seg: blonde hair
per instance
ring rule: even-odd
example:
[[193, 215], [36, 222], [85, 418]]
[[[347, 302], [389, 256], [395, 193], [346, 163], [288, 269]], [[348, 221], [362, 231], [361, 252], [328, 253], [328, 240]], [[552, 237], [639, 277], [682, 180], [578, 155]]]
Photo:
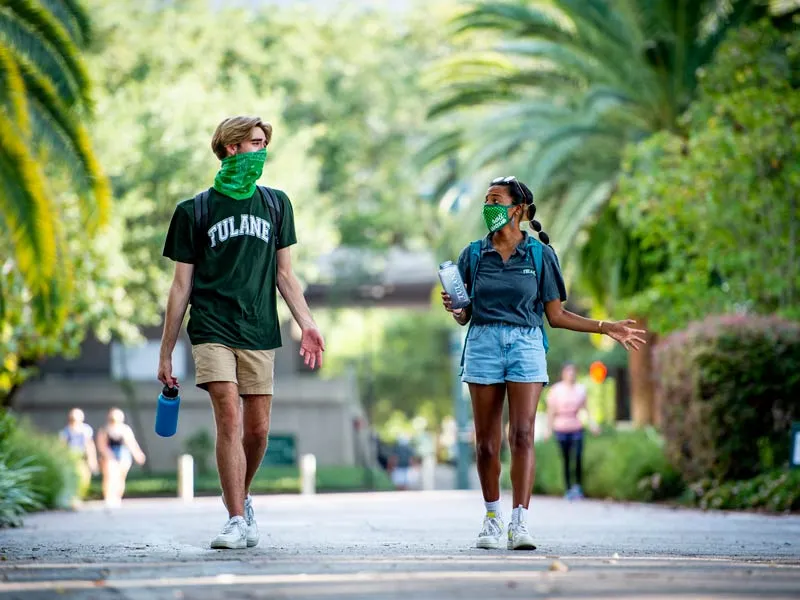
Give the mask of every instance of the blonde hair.
[[249, 137], [253, 128], [257, 127], [261, 128], [266, 137], [266, 145], [270, 144], [272, 133], [272, 127], [269, 123], [262, 121], [260, 117], [237, 116], [227, 118], [218, 125], [212, 138], [211, 147], [217, 157], [221, 160], [227, 157], [227, 152], [226, 147], [230, 145], [235, 145], [247, 140]]

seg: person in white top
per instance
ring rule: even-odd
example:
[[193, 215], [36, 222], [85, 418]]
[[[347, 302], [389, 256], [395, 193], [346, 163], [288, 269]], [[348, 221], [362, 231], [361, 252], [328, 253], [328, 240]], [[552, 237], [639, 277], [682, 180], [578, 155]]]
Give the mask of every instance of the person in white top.
[[[584, 426], [579, 414], [585, 410], [590, 429], [595, 434], [600, 430], [592, 419], [587, 407], [587, 394], [585, 386], [576, 381], [577, 372], [574, 365], [567, 364], [563, 367], [561, 381], [553, 385], [547, 397], [547, 408], [549, 435], [554, 433], [562, 452], [565, 481], [567, 492], [565, 497], [571, 500], [583, 498], [582, 483], [582, 461]], [[575, 460], [575, 483], [572, 485], [571, 456], [574, 450]]]

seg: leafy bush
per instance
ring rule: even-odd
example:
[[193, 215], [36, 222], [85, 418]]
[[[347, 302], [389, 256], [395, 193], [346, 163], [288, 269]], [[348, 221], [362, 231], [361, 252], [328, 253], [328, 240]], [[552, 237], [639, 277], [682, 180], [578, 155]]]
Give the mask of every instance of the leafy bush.
[[[19, 470], [27, 474], [27, 492], [21, 492], [24, 497], [30, 493], [42, 508], [69, 508], [78, 494], [79, 479], [77, 459], [56, 436], [42, 433], [38, 431], [26, 421], [18, 421], [6, 412], [0, 418], [0, 457], [7, 468], [7, 476], [25, 479], [25, 475], [20, 475]], [[28, 502], [25, 506], [30, 509], [35, 507]]]
[[[678, 473], [669, 465], [664, 453], [664, 441], [653, 429], [620, 431], [608, 430], [597, 436], [587, 434], [584, 439], [583, 476], [584, 492], [588, 497], [609, 498], [620, 500], [651, 501], [677, 496], [681, 491], [682, 485]], [[533, 493], [551, 495], [561, 495], [565, 493], [562, 458], [557, 442], [552, 439], [536, 443], [536, 475]], [[503, 470], [502, 481], [505, 488], [510, 487], [510, 471], [506, 466]]]
[[685, 481], [692, 482], [705, 478], [723, 481], [748, 479], [787, 463], [789, 450], [791, 421], [800, 417], [800, 324], [775, 317], [743, 316], [716, 316], [692, 324], [685, 330], [667, 338], [656, 348], [656, 369], [663, 414], [663, 429], [667, 442], [667, 457], [680, 471]]
[[21, 516], [25, 513], [42, 507], [36, 494], [31, 488], [31, 480], [39, 467], [28, 464], [30, 461], [7, 462], [7, 458], [0, 453], [0, 528], [21, 526]]
[[683, 500], [688, 503], [707, 509], [764, 509], [775, 512], [800, 511], [800, 470], [789, 471], [785, 470], [778, 470], [762, 474], [750, 480], [722, 483], [708, 479], [701, 480], [688, 488]]

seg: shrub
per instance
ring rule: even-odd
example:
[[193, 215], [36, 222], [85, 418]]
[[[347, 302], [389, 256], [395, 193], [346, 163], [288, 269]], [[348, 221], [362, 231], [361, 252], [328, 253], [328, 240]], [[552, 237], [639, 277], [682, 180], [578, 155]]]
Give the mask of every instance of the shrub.
[[800, 324], [775, 317], [743, 316], [716, 316], [692, 324], [684, 331], [669, 336], [656, 349], [656, 374], [662, 406], [663, 429], [667, 442], [667, 455], [688, 483], [707, 478], [721, 481], [748, 479], [786, 463], [788, 459], [791, 422], [800, 416]]
[[42, 433], [33, 428], [27, 421], [18, 421], [6, 412], [0, 419], [0, 454], [9, 470], [17, 470], [20, 466], [29, 467], [26, 471], [29, 476], [29, 488], [43, 508], [69, 508], [78, 494], [79, 479], [77, 459], [56, 436]]
[[30, 464], [30, 461], [7, 462], [7, 457], [0, 454], [0, 527], [16, 527], [22, 524], [21, 516], [27, 512], [41, 508], [41, 504], [36, 493], [32, 491], [31, 482], [34, 475], [39, 468]]
[[707, 479], [699, 481], [688, 488], [683, 499], [687, 502], [705, 509], [763, 509], [775, 512], [800, 511], [800, 470], [789, 471], [785, 470], [776, 470], [758, 476], [749, 480], [723, 483]]
[[[609, 430], [597, 436], [587, 434], [584, 439], [583, 477], [584, 491], [587, 496], [620, 500], [652, 501], [676, 496], [683, 490], [679, 475], [669, 464], [665, 457], [663, 439], [652, 429], [645, 430], [619, 431]], [[538, 494], [561, 495], [565, 493], [562, 458], [556, 440], [550, 440], [536, 443], [536, 475], [533, 492]], [[510, 487], [510, 469], [505, 467], [502, 478], [504, 487]]]

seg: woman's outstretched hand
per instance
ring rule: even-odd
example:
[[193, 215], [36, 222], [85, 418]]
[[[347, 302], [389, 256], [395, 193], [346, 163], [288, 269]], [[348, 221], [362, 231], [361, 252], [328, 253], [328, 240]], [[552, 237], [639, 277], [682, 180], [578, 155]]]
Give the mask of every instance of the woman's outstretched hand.
[[629, 319], [613, 322], [609, 322], [604, 333], [621, 344], [628, 350], [639, 350], [642, 346], [646, 344], [646, 340], [641, 336], [647, 333], [646, 330], [633, 328], [631, 325], [635, 325], [636, 321]]

